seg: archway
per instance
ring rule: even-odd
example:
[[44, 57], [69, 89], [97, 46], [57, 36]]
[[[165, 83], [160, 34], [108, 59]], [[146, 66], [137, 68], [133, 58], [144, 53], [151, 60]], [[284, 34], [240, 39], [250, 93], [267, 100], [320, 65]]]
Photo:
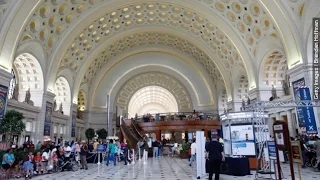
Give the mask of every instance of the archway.
[[[13, 71], [17, 77], [15, 77], [15, 83], [14, 85], [13, 80], [10, 85], [10, 89], [11, 93], [14, 88], [15, 88], [15, 84], [19, 84], [19, 94], [18, 101], [23, 102], [25, 99], [25, 94], [28, 89], [30, 89], [31, 96], [31, 100], [33, 101], [35, 106], [41, 107], [42, 105], [43, 93], [44, 85], [44, 81], [42, 69], [38, 60], [32, 55], [28, 53], [23, 53], [19, 55], [18, 55], [16, 59], [14, 61], [14, 67]], [[8, 98], [12, 98], [12, 95], [11, 97]]]
[[242, 101], [246, 101], [248, 97], [249, 85], [247, 77], [245, 75], [241, 75], [236, 82], [238, 82], [237, 83], [234, 89], [235, 93], [234, 94], [234, 107], [235, 111], [239, 111], [241, 107], [242, 104], [241, 103]]
[[70, 115], [71, 98], [70, 87], [68, 81], [63, 77], [59, 77], [56, 81], [54, 89], [55, 96], [56, 95], [54, 99], [56, 100], [57, 105], [57, 109], [54, 109], [55, 111], [58, 110], [62, 103], [62, 106], [63, 114], [68, 115]]
[[139, 115], [142, 115], [148, 113], [155, 113], [153, 112], [159, 113], [174, 112], [178, 112], [178, 104], [173, 94], [166, 89], [162, 87], [158, 86], [147, 86], [140, 89], [136, 92], [134, 94], [131, 98], [128, 105], [128, 111], [129, 117], [132, 116], [132, 118], [135, 114]]
[[78, 110], [82, 111], [86, 110], [87, 106], [87, 101], [86, 96], [83, 90], [80, 90], [78, 94]]
[[[176, 111], [192, 111], [192, 104], [190, 96], [188, 92], [182, 84], [174, 78], [168, 75], [158, 72], [150, 72], [142, 74], [136, 76], [127, 81], [122, 87], [118, 93], [115, 99], [116, 104], [122, 111], [122, 113], [127, 113], [129, 109], [129, 105], [131, 100], [135, 93], [144, 88], [144, 87], [153, 86], [161, 87], [162, 89], [166, 89], [174, 98], [177, 104], [177, 108], [174, 106], [175, 102], [171, 103], [173, 108], [165, 108], [168, 109], [173, 109]], [[164, 105], [160, 103], [160, 102], [156, 104]], [[147, 102], [143, 105], [148, 104]]]

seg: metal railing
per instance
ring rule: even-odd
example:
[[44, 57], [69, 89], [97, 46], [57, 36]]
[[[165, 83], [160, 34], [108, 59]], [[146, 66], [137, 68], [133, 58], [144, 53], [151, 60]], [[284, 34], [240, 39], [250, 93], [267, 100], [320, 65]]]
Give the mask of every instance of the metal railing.
[[169, 112], [167, 113], [148, 114], [141, 116], [137, 116], [133, 118], [131, 118], [131, 120], [135, 120], [137, 122], [146, 122], [165, 121], [172, 121], [191, 120], [219, 120], [220, 118], [219, 114], [217, 113], [213, 113], [185, 112]]

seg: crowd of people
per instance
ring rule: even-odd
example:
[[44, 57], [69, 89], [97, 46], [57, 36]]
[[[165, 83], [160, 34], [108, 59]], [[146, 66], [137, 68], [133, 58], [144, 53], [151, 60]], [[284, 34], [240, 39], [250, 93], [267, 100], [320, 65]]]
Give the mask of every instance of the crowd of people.
[[[9, 179], [12, 170], [15, 175], [15, 177], [19, 177], [21, 174], [27, 178], [31, 178], [32, 176], [42, 174], [56, 172], [56, 171], [73, 170], [71, 162], [74, 162], [74, 165], [80, 166], [80, 156], [82, 167], [79, 169], [88, 169], [86, 162], [86, 155], [88, 151], [88, 147], [85, 141], [80, 142], [76, 142], [72, 141], [61, 143], [56, 143], [48, 141], [42, 142], [38, 142], [35, 146], [31, 140], [30, 142], [26, 142], [20, 147], [16, 147], [16, 145], [11, 146], [11, 148], [7, 149], [2, 158], [2, 168], [4, 169], [5, 179]], [[15, 154], [23, 156], [21, 157], [15, 157]]]

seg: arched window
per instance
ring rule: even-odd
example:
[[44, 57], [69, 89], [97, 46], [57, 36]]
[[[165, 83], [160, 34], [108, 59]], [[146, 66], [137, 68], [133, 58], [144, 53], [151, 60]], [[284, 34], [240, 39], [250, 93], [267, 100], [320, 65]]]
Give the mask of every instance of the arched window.
[[12, 99], [13, 97], [14, 87], [15, 89], [16, 83], [16, 77], [13, 69], [12, 68], [11, 74], [13, 75], [9, 85], [8, 99]]

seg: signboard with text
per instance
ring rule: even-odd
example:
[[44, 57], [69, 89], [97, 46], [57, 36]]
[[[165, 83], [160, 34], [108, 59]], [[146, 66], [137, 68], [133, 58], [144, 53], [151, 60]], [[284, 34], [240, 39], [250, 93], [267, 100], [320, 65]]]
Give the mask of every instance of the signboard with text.
[[[299, 98], [299, 93], [298, 89], [303, 86], [305, 86], [305, 80], [306, 79], [302, 78], [296, 81], [292, 82], [292, 86], [294, 95], [294, 99], [297, 101], [301, 100]], [[303, 114], [303, 107], [296, 107], [297, 117], [300, 129], [303, 127], [305, 127], [305, 120]]]
[[48, 102], [46, 102], [46, 109], [45, 116], [44, 131], [43, 135], [46, 136], [50, 136], [51, 130], [51, 121], [53, 108], [52, 103]]
[[1, 85], [0, 86], [0, 124], [1, 124], [3, 119], [4, 119], [6, 108], [7, 101], [8, 87]]
[[[302, 110], [302, 112], [305, 124], [306, 129], [306, 133], [309, 134], [317, 134], [317, 128], [315, 118], [314, 111], [313, 107], [303, 107]], [[300, 100], [311, 100], [311, 96], [310, 91], [308, 87], [298, 88], [299, 94], [298, 92], [297, 99]]]
[[267, 141], [268, 151], [270, 161], [271, 160], [276, 160], [276, 149], [275, 142], [273, 141]]
[[72, 113], [72, 126], [71, 133], [71, 137], [75, 137], [76, 135], [76, 123], [77, 113], [78, 112], [74, 111]]
[[300, 143], [299, 141], [291, 141], [292, 155], [293, 161], [294, 163], [298, 163], [301, 164], [302, 162], [302, 157]]

